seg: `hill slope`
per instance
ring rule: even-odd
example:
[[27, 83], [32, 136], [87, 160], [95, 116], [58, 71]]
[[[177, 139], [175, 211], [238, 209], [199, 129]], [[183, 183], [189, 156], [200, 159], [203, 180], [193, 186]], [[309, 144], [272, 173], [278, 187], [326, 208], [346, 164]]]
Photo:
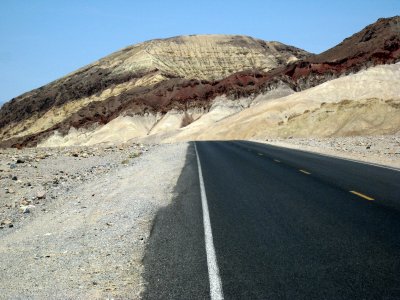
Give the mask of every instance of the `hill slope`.
[[[266, 42], [243, 36], [224, 36], [216, 35], [179, 37], [162, 40], [156, 40], [128, 47], [46, 86], [23, 95], [5, 104], [0, 111], [0, 130], [1, 146], [34, 146], [51, 137], [57, 145], [123, 141], [133, 138], [153, 137], [168, 136], [170, 132], [191, 124], [207, 123], [205, 117], [215, 122], [247, 108], [257, 95], [265, 95], [257, 100], [276, 98], [313, 87], [330, 80], [358, 72], [373, 66], [394, 63], [400, 60], [400, 16], [380, 19], [326, 52], [316, 55], [311, 55], [302, 50], [275, 42]], [[118, 135], [107, 136], [108, 128], [119, 128]], [[102, 138], [93, 138], [96, 134]]]
[[204, 122], [200, 125], [195, 123], [162, 139], [167, 142], [186, 140], [233, 139], [262, 139], [278, 137], [322, 137], [379, 134], [395, 134], [400, 132], [400, 63], [392, 65], [386, 65], [373, 67], [355, 74], [329, 81], [310, 89], [277, 99], [264, 101], [229, 117], [215, 122]]
[[[72, 116], [65, 127], [86, 125], [91, 122], [106, 123], [113, 118], [112, 114], [126, 110], [123, 103], [137, 96], [130, 108], [135, 107], [134, 113], [142, 113], [148, 109], [155, 111], [165, 105], [166, 100], [152, 99], [154, 96], [159, 98], [160, 94], [182, 82], [193, 79], [210, 81], [223, 78], [230, 74], [247, 69], [259, 69], [265, 71], [309, 55], [305, 51], [276, 42], [268, 42], [244, 36], [204, 35], [169, 38], [164, 40], [155, 40], [128, 47], [47, 85], [22, 95], [5, 104], [0, 111], [0, 138], [4, 140], [14, 137], [22, 137], [53, 129], [61, 122]], [[120, 98], [107, 109], [101, 108], [96, 109], [98, 102], [112, 101], [116, 97]], [[153, 96], [143, 97], [139, 96], [155, 90]], [[158, 90], [156, 85], [162, 82], [166, 83]]]

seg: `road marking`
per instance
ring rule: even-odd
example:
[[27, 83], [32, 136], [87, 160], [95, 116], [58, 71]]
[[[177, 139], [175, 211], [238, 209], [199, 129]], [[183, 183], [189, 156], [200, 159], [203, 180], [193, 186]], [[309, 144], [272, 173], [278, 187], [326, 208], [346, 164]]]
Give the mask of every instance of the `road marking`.
[[[303, 150], [289, 147], [273, 145], [274, 144], [259, 142], [253, 142], [251, 143], [262, 144], [266, 144], [273, 147], [278, 148], [282, 148], [295, 151], [309, 153], [316, 155], [322, 156], [343, 160], [354, 162], [361, 164], [374, 166], [395, 171], [400, 172], [400, 168], [383, 165], [355, 159], [347, 158], [339, 156], [320, 153], [313, 150]], [[240, 141], [238, 142], [242, 142], [246, 143], [246, 141]]]
[[352, 193], [367, 200], [371, 201], [375, 200], [375, 199], [363, 194], [356, 191], [350, 191], [350, 193]]
[[263, 154], [262, 153], [258, 153], [259, 156], [263, 156]]
[[275, 162], [280, 163], [282, 161], [275, 159], [274, 160]]
[[223, 294], [221, 278], [220, 278], [216, 255], [213, 240], [210, 218], [209, 214], [208, 205], [202, 173], [201, 165], [197, 149], [196, 142], [194, 144], [197, 158], [200, 187], [203, 215], [203, 221], [205, 238], [205, 242], [207, 261], [209, 277], [210, 287], [210, 292], [211, 300], [220, 300], [224, 299]]
[[299, 171], [305, 174], [310, 175], [311, 173], [307, 171], [300, 169]]
[[[364, 164], [373, 166], [396, 171], [400, 172], [400, 168], [397, 168], [383, 165], [369, 162], [363, 161], [347, 158], [331, 155], [314, 152], [311, 152], [322, 156], [331, 157], [333, 158], [345, 160], [355, 162], [360, 164]], [[309, 152], [307, 151], [302, 151], [305, 152]]]

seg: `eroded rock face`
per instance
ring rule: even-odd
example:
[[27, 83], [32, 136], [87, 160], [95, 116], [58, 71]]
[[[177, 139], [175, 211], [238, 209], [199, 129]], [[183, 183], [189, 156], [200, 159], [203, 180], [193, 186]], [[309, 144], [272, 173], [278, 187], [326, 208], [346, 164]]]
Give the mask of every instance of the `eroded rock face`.
[[268, 42], [250, 37], [237, 35], [194, 35], [190, 36], [182, 36], [165, 39], [155, 40], [127, 48], [118, 57], [123, 60], [112, 72], [116, 74], [148, 72], [157, 69], [162, 73], [181, 78], [192, 79], [217, 80], [226, 77], [235, 72], [250, 69], [256, 69], [267, 71], [279, 66], [284, 65], [291, 61], [295, 61], [309, 54], [305, 51], [276, 42]]
[[270, 72], [269, 76], [275, 78], [278, 76], [285, 77], [291, 81], [296, 85], [297, 90], [303, 90], [317, 85], [328, 80], [360, 71], [369, 67], [382, 64], [391, 64], [400, 61], [400, 16], [390, 18], [383, 18], [365, 28], [361, 31], [353, 35], [334, 47], [322, 53], [294, 63], [288, 66], [276, 69]]
[[[209, 111], [215, 98], [225, 94], [230, 100], [255, 96], [272, 90], [281, 89], [287, 93], [304, 90], [330, 80], [362, 70], [375, 65], [395, 63], [400, 60], [400, 16], [386, 19], [381, 19], [345, 40], [335, 47], [318, 55], [312, 55], [302, 50], [276, 42], [267, 42], [243, 36], [229, 36], [213, 35], [178, 37], [161, 40], [155, 40], [128, 47], [41, 88], [25, 94], [3, 105], [0, 111], [0, 145], [4, 147], [15, 147], [34, 146], [56, 133], [61, 137], [69, 133], [71, 128], [90, 131], [121, 116], [128, 116], [165, 115], [170, 111], [184, 112], [201, 109], [205, 112]], [[152, 134], [150, 130], [144, 135]]]
[[[400, 63], [396, 64], [375, 66], [355, 74], [335, 79], [312, 88], [277, 99], [264, 101], [260, 99], [259, 104], [243, 110], [218, 122], [210, 123], [205, 126], [191, 130], [184, 130], [165, 140], [167, 142], [186, 140], [259, 139], [285, 137], [317, 137], [394, 134], [399, 133], [400, 123]], [[260, 96], [255, 99], [264, 97]]]
[[[154, 40], [125, 48], [50, 84], [22, 95], [5, 104], [0, 111], [0, 133], [3, 140], [13, 137], [22, 137], [42, 132], [67, 119], [79, 126], [95, 119], [100, 123], [105, 123], [113, 119], [108, 111], [119, 112], [127, 106], [120, 103], [136, 97], [135, 101], [140, 107], [137, 112], [141, 113], [147, 103], [156, 110], [168, 103], [168, 98], [174, 98], [170, 93], [194, 84], [192, 81], [181, 83], [185, 80], [219, 80], [233, 73], [249, 69], [256, 69], [267, 71], [308, 55], [305, 51], [276, 42], [268, 42], [244, 36], [202, 35], [177, 37], [161, 40]], [[107, 109], [96, 107], [98, 102], [107, 102]], [[154, 85], [161, 82], [169, 82], [161, 86]], [[180, 93], [178, 100], [186, 95]], [[90, 114], [95, 110], [94, 117]], [[109, 108], [117, 102], [119, 104]], [[199, 96], [204, 98], [203, 93]]]

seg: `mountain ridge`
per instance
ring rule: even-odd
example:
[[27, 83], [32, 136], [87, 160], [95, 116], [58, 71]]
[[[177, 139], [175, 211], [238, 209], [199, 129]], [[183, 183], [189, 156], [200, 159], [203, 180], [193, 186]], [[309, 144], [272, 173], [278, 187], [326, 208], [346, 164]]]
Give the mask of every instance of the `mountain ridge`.
[[[74, 101], [86, 99], [81, 108], [96, 100], [102, 101], [101, 97], [94, 98], [110, 88], [109, 98], [113, 96], [114, 88], [125, 84], [124, 92], [137, 94], [146, 93], [149, 87], [153, 87], [158, 83], [172, 79], [183, 79], [190, 80], [195, 79], [212, 81], [213, 78], [222, 78], [229, 73], [233, 73], [249, 68], [258, 68], [269, 70], [284, 62], [297, 59], [292, 53], [305, 57], [308, 53], [300, 49], [275, 42], [271, 43], [245, 36], [204, 35], [200, 36], [186, 36], [145, 42], [127, 47], [46, 85], [17, 97], [6, 103], [0, 111], [0, 131], [2, 139], [15, 136], [15, 131], [10, 134], [4, 128], [9, 125], [29, 119], [35, 114], [39, 117], [43, 116], [49, 109], [67, 104]], [[32, 122], [28, 122], [21, 128], [32, 127]], [[105, 118], [99, 117], [100, 122], [106, 122]]]
[[[310, 54], [300, 49], [277, 42], [267, 42], [244, 36], [230, 35], [213, 42], [212, 35], [202, 36], [183, 36], [147, 42], [127, 47], [88, 66], [80, 69], [67, 79], [69, 86], [56, 91], [42, 87], [42, 98], [27, 94], [19, 100], [23, 105], [7, 104], [0, 110], [0, 134], [2, 141], [0, 145], [17, 147], [26, 146], [33, 146], [56, 131], [65, 136], [71, 128], [89, 128], [106, 124], [121, 115], [131, 116], [135, 115], [144, 116], [145, 114], [164, 115], [171, 110], [186, 112], [190, 109], [201, 109], [208, 112], [215, 97], [226, 95], [231, 100], [269, 92], [282, 86], [291, 91], [299, 91], [310, 88], [327, 81], [377, 65], [394, 63], [400, 60], [400, 34], [397, 30], [400, 25], [400, 17], [396, 17], [381, 19], [348, 38], [336, 46], [320, 54]], [[207, 57], [207, 50], [222, 47], [237, 56], [228, 55], [229, 61], [220, 63], [225, 66], [236, 65], [231, 61], [241, 61], [235, 68], [240, 70], [226, 77], [218, 68], [214, 68], [214, 77], [203, 77], [213, 63], [213, 58], [209, 59], [207, 64], [197, 66], [193, 72], [198, 78], [185, 78], [189, 69], [183, 71], [181, 63], [186, 60], [195, 63], [198, 56]], [[163, 70], [157, 69], [142, 47], [151, 43], [172, 44], [174, 45], [162, 48], [164, 52], [156, 50], [152, 51], [158, 55], [166, 53], [170, 61], [177, 60], [173, 69], [168, 62]], [[98, 64], [104, 61], [114, 68], [107, 71], [98, 68]], [[192, 50], [189, 40], [200, 40], [193, 44], [209, 45]], [[263, 62], [259, 58], [264, 52], [268, 47], [269, 51]], [[271, 62], [269, 71], [264, 65], [266, 61]], [[74, 82], [74, 74], [79, 75], [75, 87]], [[29, 101], [37, 105], [32, 108], [28, 105]], [[222, 79], [215, 79], [219, 73]], [[133, 68], [135, 72], [125, 72]], [[117, 60], [121, 54], [124, 59]], [[176, 70], [175, 74], [167, 70]]]

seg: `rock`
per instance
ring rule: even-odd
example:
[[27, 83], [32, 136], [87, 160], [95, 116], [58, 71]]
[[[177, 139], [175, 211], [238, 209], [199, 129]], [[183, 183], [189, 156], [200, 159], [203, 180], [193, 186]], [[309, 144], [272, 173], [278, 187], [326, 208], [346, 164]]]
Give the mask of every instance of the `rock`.
[[14, 227], [12, 220], [8, 219], [6, 219], [0, 222], [0, 228], [2, 228], [6, 227], [10, 228]]
[[28, 206], [31, 202], [26, 199], [22, 199], [21, 201], [21, 205], [24, 206]]
[[41, 160], [45, 159], [51, 155], [48, 153], [42, 153], [44, 154], [40, 154], [36, 156], [36, 159], [40, 159]]
[[12, 222], [10, 219], [6, 219], [2, 221], [1, 220], [0, 225], [7, 225], [7, 226], [13, 223]]
[[22, 158], [18, 158], [20, 159], [17, 159], [16, 163], [18, 164], [25, 163], [25, 160]]
[[21, 207], [19, 208], [22, 213], [27, 214], [25, 213], [29, 213], [31, 212], [31, 208], [35, 208], [34, 207], [33, 205], [27, 205], [29, 206], [21, 205], [23, 206], [19, 206]]
[[17, 165], [13, 163], [11, 164], [10, 165], [10, 169], [14, 169], [18, 166]]
[[46, 197], [46, 192], [44, 191], [38, 191], [36, 195], [37, 198], [40, 199], [45, 199]]
[[15, 175], [11, 177], [12, 180], [17, 181], [18, 180], [17, 175], [16, 177]]
[[132, 152], [129, 156], [129, 158], [135, 158], [140, 156], [141, 154], [142, 156], [142, 151], [137, 151], [139, 150]]

